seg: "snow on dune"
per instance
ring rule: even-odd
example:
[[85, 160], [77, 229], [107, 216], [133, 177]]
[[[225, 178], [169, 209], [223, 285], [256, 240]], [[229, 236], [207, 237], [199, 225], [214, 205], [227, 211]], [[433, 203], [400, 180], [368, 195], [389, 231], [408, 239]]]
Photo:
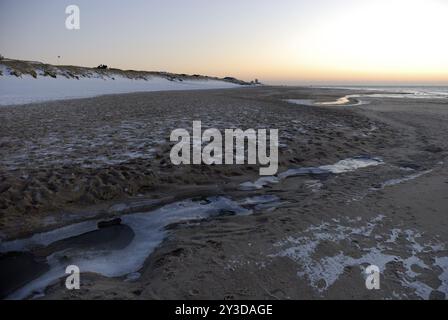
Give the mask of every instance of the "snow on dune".
[[115, 79], [91, 78], [70, 79], [62, 77], [53, 78], [51, 77], [40, 77], [34, 78], [29, 75], [22, 75], [20, 78], [13, 75], [0, 76], [0, 105], [24, 104], [29, 103], [55, 100], [90, 97], [107, 94], [113, 94], [137, 92], [184, 90], [220, 89], [240, 87], [241, 85], [229, 82], [210, 79], [170, 80], [160, 77], [152, 77], [147, 80], [141, 79], [131, 79], [120, 76], [113, 77]]

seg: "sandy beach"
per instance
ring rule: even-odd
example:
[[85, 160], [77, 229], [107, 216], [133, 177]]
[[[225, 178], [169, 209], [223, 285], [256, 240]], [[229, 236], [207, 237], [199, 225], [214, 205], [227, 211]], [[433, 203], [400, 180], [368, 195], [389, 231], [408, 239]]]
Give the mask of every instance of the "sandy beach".
[[[448, 141], [448, 100], [375, 97], [360, 98], [365, 104], [348, 106], [294, 104], [286, 100], [334, 101], [344, 96], [370, 94], [364, 90], [263, 86], [235, 89], [118, 94], [89, 98], [0, 107], [0, 218], [1, 254], [2, 276], [9, 283], [2, 287], [2, 297], [17, 294], [16, 298], [69, 299], [446, 299], [448, 294]], [[279, 130], [279, 174], [273, 179], [259, 182], [258, 165], [171, 165], [169, 133], [176, 128], [191, 128], [193, 120], [201, 120], [204, 128], [275, 128]], [[54, 269], [44, 261], [50, 256], [56, 264], [66, 261], [83, 261], [93, 272], [82, 272], [81, 290], [67, 291], [61, 279], [39, 289], [39, 280]], [[366, 290], [363, 271], [371, 263], [381, 268], [381, 290]], [[95, 258], [85, 256], [88, 251], [110, 255], [113, 267], [103, 268]], [[123, 220], [96, 229], [96, 222], [119, 218]], [[50, 232], [81, 222], [78, 231]], [[36, 234], [45, 235], [34, 243], [28, 240]], [[21, 260], [23, 270], [10, 276]], [[123, 256], [128, 264], [122, 267]]]

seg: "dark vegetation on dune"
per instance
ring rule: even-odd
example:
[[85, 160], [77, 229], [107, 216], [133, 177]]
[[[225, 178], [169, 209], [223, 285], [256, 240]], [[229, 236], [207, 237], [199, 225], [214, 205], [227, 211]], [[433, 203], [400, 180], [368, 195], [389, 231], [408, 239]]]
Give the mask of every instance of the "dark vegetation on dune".
[[[63, 77], [70, 79], [91, 78], [115, 79], [115, 77], [122, 77], [132, 79], [148, 80], [154, 77], [159, 77], [164, 78], [170, 81], [197, 80], [218, 80], [242, 85], [259, 84], [258, 80], [248, 82], [231, 77], [227, 77], [221, 78], [195, 74], [193, 75], [181, 74], [159, 71], [147, 71], [123, 70], [109, 67], [105, 64], [101, 64], [96, 67], [88, 67], [65, 65], [53, 65], [35, 61], [27, 61], [3, 58], [0, 54], [0, 64], [5, 66], [8, 73], [15, 76], [20, 77], [23, 75], [29, 75], [35, 78], [39, 76], [56, 78]], [[4, 75], [1, 72], [0, 70], [0, 75]]]

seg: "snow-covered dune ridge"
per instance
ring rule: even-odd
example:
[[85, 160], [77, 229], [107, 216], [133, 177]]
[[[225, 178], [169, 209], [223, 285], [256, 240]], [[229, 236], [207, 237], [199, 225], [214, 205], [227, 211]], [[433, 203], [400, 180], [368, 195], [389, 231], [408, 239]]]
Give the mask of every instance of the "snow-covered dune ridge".
[[0, 105], [22, 104], [54, 100], [91, 97], [98, 95], [150, 91], [188, 90], [232, 88], [251, 85], [253, 84], [230, 77], [221, 78], [198, 75], [177, 74], [165, 72], [159, 72], [124, 70], [110, 68], [105, 69], [71, 66], [56, 66], [39, 62], [3, 59], [0, 62]]

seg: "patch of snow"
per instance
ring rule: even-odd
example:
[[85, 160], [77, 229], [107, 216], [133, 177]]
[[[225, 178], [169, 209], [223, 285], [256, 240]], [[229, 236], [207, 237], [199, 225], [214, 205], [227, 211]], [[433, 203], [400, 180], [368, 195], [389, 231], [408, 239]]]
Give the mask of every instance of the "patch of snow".
[[427, 170], [425, 171], [409, 175], [406, 176], [402, 178], [392, 179], [386, 181], [381, 184], [381, 189], [391, 186], [399, 184], [416, 179], [424, 175], [431, 173], [434, 170]]
[[239, 189], [245, 191], [256, 190], [261, 189], [265, 186], [269, 184], [274, 184], [279, 182], [278, 178], [274, 176], [266, 176], [258, 179], [254, 182], [245, 182], [240, 184]]
[[[435, 257], [435, 262], [431, 265], [427, 265], [421, 256], [428, 252], [440, 255], [444, 250], [445, 246], [441, 243], [421, 243], [422, 235], [414, 230], [403, 230], [396, 228], [392, 229], [389, 237], [385, 242], [377, 241], [376, 245], [360, 248], [359, 237], [371, 237], [372, 233], [384, 218], [384, 216], [379, 216], [362, 225], [356, 225], [361, 221], [346, 219], [345, 224], [339, 219], [333, 219], [331, 223], [326, 222], [316, 226], [311, 226], [296, 237], [289, 236], [273, 245], [282, 249], [269, 257], [286, 257], [297, 262], [299, 269], [296, 275], [306, 278], [310, 284], [317, 292], [322, 293], [334, 284], [344, 272], [345, 267], [358, 266], [363, 273], [366, 265], [376, 265], [383, 273], [389, 262], [394, 262], [402, 265], [403, 269], [397, 270], [400, 284], [404, 287], [413, 290], [414, 294], [423, 299], [429, 299], [431, 292], [436, 289], [448, 295], [448, 257]], [[440, 273], [435, 269], [439, 267], [442, 271], [438, 278], [442, 283], [437, 289], [419, 279], [420, 273], [413, 270], [413, 265], [429, 272]], [[356, 258], [339, 250], [340, 247], [346, 247], [345, 242], [352, 242], [356, 239], [356, 247], [362, 255]], [[329, 248], [325, 249], [326, 256], [319, 258], [319, 246], [327, 243], [336, 244], [333, 255], [327, 253]], [[401, 250], [403, 256], [390, 254]], [[377, 234], [374, 239], [388, 238]], [[397, 243], [398, 238], [405, 240], [404, 244]], [[395, 291], [395, 298], [400, 297]]]
[[100, 95], [137, 92], [160, 91], [183, 90], [222, 89], [241, 87], [240, 85], [228, 82], [216, 80], [195, 80], [171, 81], [161, 77], [152, 77], [147, 80], [141, 79], [131, 79], [120, 76], [117, 76], [113, 79], [96, 77], [75, 79], [69, 79], [61, 76], [56, 78], [48, 77], [40, 77], [34, 78], [28, 75], [18, 77], [11, 75], [0, 76], [0, 105], [24, 104], [45, 101], [67, 99], [92, 97]]
[[275, 176], [262, 177], [254, 182], [245, 182], [240, 184], [239, 189], [245, 191], [254, 190], [258, 190], [269, 184], [278, 183], [282, 180], [290, 177], [311, 175], [334, 174], [338, 174], [350, 172], [362, 168], [380, 165], [384, 163], [380, 158], [373, 158], [361, 156], [359, 157], [350, 158], [342, 160], [332, 165], [325, 165], [317, 167], [306, 167], [289, 169]]
[[[166, 227], [174, 223], [195, 221], [227, 212], [231, 212], [237, 215], [247, 215], [253, 213], [252, 209], [257, 210], [273, 208], [281, 204], [277, 196], [269, 195], [262, 195], [243, 199], [237, 202], [225, 197], [210, 197], [200, 201], [190, 199], [172, 203], [151, 211], [125, 215], [121, 216], [122, 224], [131, 228], [134, 234], [132, 241], [123, 248], [113, 249], [96, 248], [94, 242], [86, 249], [81, 250], [77, 247], [69, 244], [48, 256], [47, 260], [50, 270], [38, 278], [30, 282], [12, 294], [8, 299], [22, 299], [28, 297], [31, 293], [43, 294], [45, 288], [52, 283], [65, 275], [65, 267], [69, 264], [77, 265], [81, 272], [93, 272], [109, 277], [117, 277], [126, 275], [125, 281], [136, 281], [140, 275], [139, 270], [148, 256], [161, 244], [168, 234]], [[44, 247], [58, 241], [78, 236], [97, 230], [98, 219], [75, 224], [50, 231], [36, 234], [29, 238], [9, 241], [0, 243], [0, 252], [21, 251], [30, 251], [37, 247]], [[118, 204], [110, 208], [117, 210], [124, 210], [130, 206]], [[153, 200], [144, 200], [145, 204]]]
[[441, 269], [443, 273], [439, 276], [439, 280], [442, 282], [438, 290], [446, 294], [448, 294], [448, 257], [436, 257], [435, 260], [435, 265]]
[[[186, 200], [169, 204], [152, 211], [126, 215], [121, 216], [123, 224], [129, 226], [135, 234], [131, 242], [123, 249], [108, 250], [96, 248], [93, 243], [91, 248], [84, 250], [69, 247], [54, 253], [47, 257], [47, 262], [51, 269], [40, 277], [32, 281], [12, 294], [8, 299], [22, 299], [34, 292], [38, 292], [65, 275], [65, 267], [69, 264], [77, 265], [81, 272], [93, 272], [109, 277], [117, 277], [135, 273], [142, 267], [144, 262], [156, 247], [160, 245], [167, 235], [166, 227], [171, 224], [196, 220], [218, 215], [225, 211], [230, 211], [240, 215], [251, 214], [251, 210], [244, 208], [235, 202], [225, 197], [211, 197], [204, 201]], [[88, 222], [74, 225], [35, 235], [28, 239], [0, 243], [0, 251], [4, 252], [12, 250], [17, 251], [28, 250], [37, 245], [47, 245], [59, 240], [79, 235], [96, 229], [97, 221]]]
[[371, 166], [375, 166], [379, 165], [383, 163], [381, 159], [377, 158], [357, 157], [358, 158], [353, 158], [342, 160], [333, 165], [321, 166], [320, 169], [327, 170], [332, 173], [337, 174], [353, 171], [357, 169], [363, 168]]

